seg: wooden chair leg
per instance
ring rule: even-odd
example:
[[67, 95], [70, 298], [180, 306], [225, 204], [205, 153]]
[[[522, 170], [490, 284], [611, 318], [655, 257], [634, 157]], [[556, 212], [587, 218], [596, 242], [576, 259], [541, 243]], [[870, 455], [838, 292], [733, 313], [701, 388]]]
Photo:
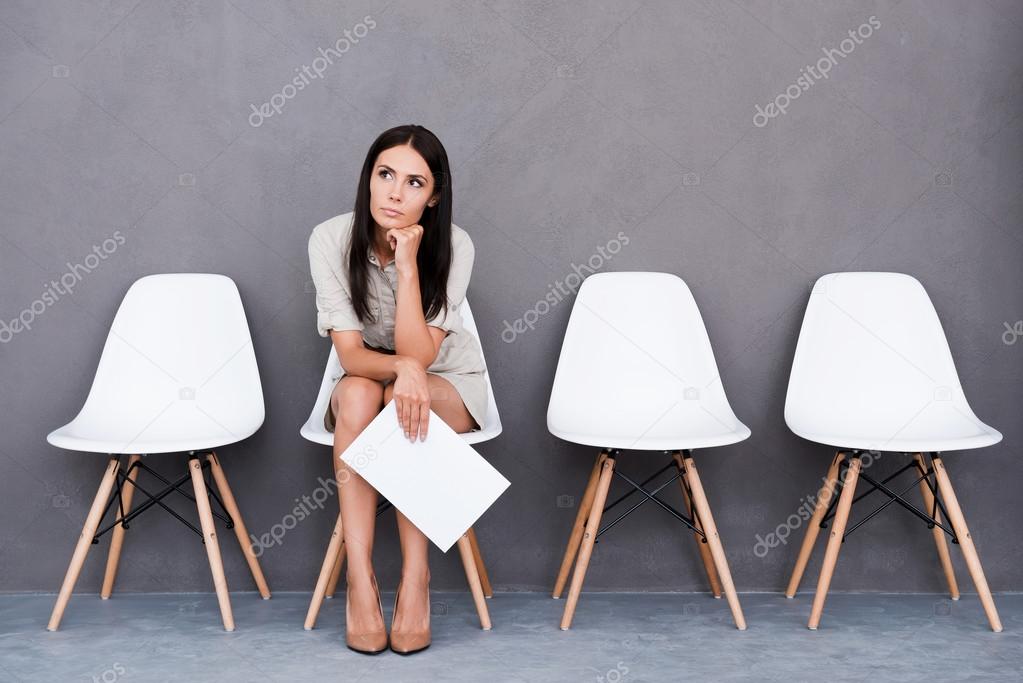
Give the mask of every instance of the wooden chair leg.
[[230, 632], [234, 630], [235, 626], [229, 598], [228, 588], [207, 490], [203, 475], [201, 462], [197, 456], [193, 455], [189, 460], [189, 467], [208, 559], [210, 565], [225, 630]]
[[861, 465], [859, 455], [853, 455], [849, 461], [843, 481], [843, 486], [837, 506], [831, 529], [812, 607], [808, 628], [812, 630], [817, 630], [830, 584], [841, 547], [850, 512]]
[[326, 588], [325, 599], [331, 599], [334, 597], [343, 567], [346, 553], [346, 546], [342, 538], [337, 556]]
[[121, 502], [116, 514], [117, 525], [112, 529], [111, 544], [109, 549], [104, 579], [101, 591], [101, 599], [109, 599], [112, 592], [116, 576], [125, 533], [125, 529], [120, 523], [122, 519], [121, 509], [126, 513], [130, 513], [135, 488], [133, 484], [136, 480], [138, 472], [138, 468], [131, 469], [133, 465], [141, 459], [141, 455], [131, 455], [128, 462], [128, 479], [132, 484], [126, 484], [122, 487], [120, 496]]
[[582, 532], [581, 544], [560, 626], [561, 630], [567, 630], [570, 626], [580, 594], [585, 575], [592, 553], [601, 518], [610, 486], [615, 462], [614, 458], [604, 455], [600, 463], [600, 472], [595, 491], [591, 503], [588, 507], [585, 527]]
[[332, 574], [335, 567], [341, 565], [340, 551], [343, 541], [343, 530], [341, 514], [339, 512], [321, 568], [304, 624], [305, 630], [310, 630], [314, 628], [318, 614], [323, 602], [325, 593]]
[[109, 460], [95, 497], [84, 524], [83, 529], [75, 548], [47, 627], [48, 631], [56, 631], [59, 627], [60, 622], [91, 545], [94, 535], [101, 520], [114, 485], [120, 464], [118, 456], [114, 456]]
[[[720, 599], [722, 595], [721, 587], [709, 545], [698, 532], [694, 532], [694, 536], [709, 582], [714, 599]], [[679, 484], [686, 508], [687, 514], [692, 518], [697, 529], [706, 533], [698, 518], [698, 514], [694, 515], [694, 509], [686, 486], [688, 481], [686, 478], [684, 462], [680, 453], [676, 451], [672, 454], [677, 468], [683, 474], [679, 479]]]
[[480, 552], [477, 538], [473, 528], [471, 526], [467, 532], [474, 558], [484, 595], [488, 599], [493, 597], [493, 592], [485, 566]]
[[795, 596], [818, 537], [821, 521], [824, 517], [837, 487], [837, 480], [839, 467], [845, 456], [844, 452], [840, 451], [835, 454], [832, 462], [827, 471], [824, 483], [818, 492], [813, 513], [808, 523], [801, 547], [785, 593], [786, 597], [791, 599]]
[[233, 522], [234, 530], [258, 590], [263, 599], [269, 599], [271, 595], [269, 588], [254, 551], [247, 530], [223, 469], [215, 452], [211, 452], [207, 456], [215, 483], [225, 507]]
[[937, 454], [932, 454], [932, 463], [936, 473], [939, 490], [951, 523], [956, 534], [970, 573], [992, 630], [996, 632], [1002, 632], [1002, 626], [976, 550], [973, 541], [941, 457]]
[[[944, 531], [938, 526], [934, 526], [932, 531], [936, 546], [937, 552], [949, 589], [951, 600], [959, 600], [960, 595]], [[937, 521], [941, 522], [941, 513], [935, 506], [935, 497], [926, 479], [920, 481], [919, 485], [925, 507], [926, 512], [934, 511], [934, 517]], [[922, 473], [927, 471], [927, 467], [921, 453], [917, 453], [914, 457]]]
[[457, 543], [462, 562], [480, 621], [482, 630], [491, 630], [492, 626], [481, 582], [468, 533], [468, 531], [460, 537]]
[[591, 507], [603, 463], [607, 456], [606, 451], [601, 450], [597, 457], [589, 478], [582, 500], [579, 505], [576, 517], [554, 588], [552, 597], [558, 600], [561, 596], [571, 568], [582, 539], [584, 524]]
[[727, 601], [731, 610], [736, 626], [739, 630], [746, 630], [746, 624], [728, 566], [722, 543], [715, 524], [708, 501], [692, 456], [690, 452], [684, 459], [687, 480], [690, 486], [693, 502], [700, 517], [702, 525], [708, 541], [716, 569]]

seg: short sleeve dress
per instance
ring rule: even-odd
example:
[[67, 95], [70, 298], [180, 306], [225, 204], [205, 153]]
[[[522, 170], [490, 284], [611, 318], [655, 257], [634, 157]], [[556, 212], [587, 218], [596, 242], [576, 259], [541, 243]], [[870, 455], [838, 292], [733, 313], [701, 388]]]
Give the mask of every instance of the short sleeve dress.
[[[308, 243], [311, 276], [316, 290], [317, 329], [321, 337], [329, 337], [329, 330], [357, 330], [362, 332], [364, 346], [376, 351], [393, 354], [398, 276], [394, 260], [381, 269], [371, 247], [367, 255], [370, 262], [367, 301], [372, 319], [364, 324], [358, 320], [351, 302], [347, 265], [354, 212], [350, 212], [327, 220], [314, 228]], [[470, 279], [475, 253], [471, 238], [465, 230], [452, 223], [452, 245], [453, 255], [447, 286], [448, 308], [426, 321], [427, 325], [439, 327], [447, 331], [436, 358], [426, 371], [443, 377], [453, 385], [478, 425], [483, 428], [488, 404], [488, 391], [480, 343], [462, 324], [460, 309]], [[329, 402], [323, 422], [328, 431], [333, 431], [335, 417]], [[346, 374], [343, 370], [335, 379], [335, 384]]]

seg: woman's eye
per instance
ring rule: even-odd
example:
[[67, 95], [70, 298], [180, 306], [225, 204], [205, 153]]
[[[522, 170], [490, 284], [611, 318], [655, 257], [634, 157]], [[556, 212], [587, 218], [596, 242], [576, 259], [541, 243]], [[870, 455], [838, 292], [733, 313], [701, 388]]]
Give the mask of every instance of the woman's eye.
[[[377, 173], [379, 177], [386, 179], [390, 177], [390, 172], [386, 170], [382, 169]], [[420, 188], [425, 187], [420, 179], [413, 178], [408, 182], [415, 183], [414, 187]]]

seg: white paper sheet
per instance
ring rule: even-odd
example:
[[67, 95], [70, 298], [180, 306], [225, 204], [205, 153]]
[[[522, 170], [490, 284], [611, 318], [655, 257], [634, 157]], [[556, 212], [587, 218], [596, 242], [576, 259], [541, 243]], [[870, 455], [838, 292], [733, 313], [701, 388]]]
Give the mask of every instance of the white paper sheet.
[[504, 477], [431, 410], [426, 440], [412, 442], [405, 437], [398, 422], [395, 402], [393, 398], [341, 455], [342, 459], [408, 518], [434, 543], [445, 553], [496, 500], [511, 483]]

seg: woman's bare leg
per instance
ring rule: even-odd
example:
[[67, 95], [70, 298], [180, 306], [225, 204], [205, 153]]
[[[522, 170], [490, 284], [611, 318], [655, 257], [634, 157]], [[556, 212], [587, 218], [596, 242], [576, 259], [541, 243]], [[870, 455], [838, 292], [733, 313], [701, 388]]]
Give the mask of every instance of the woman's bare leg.
[[376, 490], [340, 458], [341, 454], [379, 413], [383, 405], [383, 387], [380, 382], [369, 378], [347, 375], [338, 382], [331, 397], [331, 404], [337, 419], [334, 433], [333, 460], [338, 484], [343, 533], [347, 557], [347, 581], [351, 589], [350, 612], [353, 623], [347, 626], [353, 630], [362, 632], [383, 627], [374, 585], [375, 579], [371, 562], [378, 495]]
[[[425, 629], [429, 623], [427, 616], [428, 596], [426, 589], [430, 579], [428, 563], [428, 539], [407, 517], [395, 509], [403, 559], [402, 570], [401, 612], [396, 612], [392, 619], [392, 631], [396, 626], [403, 631], [417, 631]], [[430, 409], [457, 433], [468, 432], [477, 425], [453, 385], [441, 376], [427, 373], [431, 399]], [[393, 394], [393, 384], [384, 387], [383, 404], [389, 403]]]

